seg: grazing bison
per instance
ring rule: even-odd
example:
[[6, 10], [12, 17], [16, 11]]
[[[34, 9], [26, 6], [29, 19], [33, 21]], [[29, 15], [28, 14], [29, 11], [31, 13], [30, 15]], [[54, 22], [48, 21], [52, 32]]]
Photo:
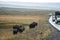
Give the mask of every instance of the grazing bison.
[[17, 34], [19, 26], [20, 25], [14, 25], [13, 28], [13, 34]]
[[22, 32], [26, 29], [22, 26], [16, 25], [14, 26], [13, 27], [13, 34], [17, 34], [17, 32], [23, 33]]
[[18, 29], [19, 32], [21, 33], [26, 29], [22, 26], [20, 26]]
[[32, 23], [28, 26], [31, 28], [35, 28], [36, 25], [37, 27], [37, 23], [35, 22]]

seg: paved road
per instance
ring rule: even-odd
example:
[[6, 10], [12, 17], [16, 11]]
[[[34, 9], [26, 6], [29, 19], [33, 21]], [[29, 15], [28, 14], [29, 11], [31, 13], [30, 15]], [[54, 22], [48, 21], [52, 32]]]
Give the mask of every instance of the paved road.
[[48, 39], [49, 40], [60, 40], [60, 32], [54, 28], [52, 29], [55, 31], [53, 31]]
[[[54, 23], [55, 27], [52, 26], [53, 31], [48, 39], [49, 40], [60, 40], [60, 31], [57, 30], [60, 30], [60, 26], [56, 26]], [[51, 21], [51, 20], [50, 19], [50, 21]]]

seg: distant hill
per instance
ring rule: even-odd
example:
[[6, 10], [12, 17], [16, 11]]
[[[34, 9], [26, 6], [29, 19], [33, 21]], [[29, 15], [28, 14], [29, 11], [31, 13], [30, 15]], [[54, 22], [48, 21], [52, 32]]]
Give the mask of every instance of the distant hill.
[[31, 15], [35, 14], [39, 15], [37, 14], [45, 14], [43, 13], [49, 14], [47, 13], [54, 11], [52, 10], [43, 10], [37, 9], [33, 9], [21, 8], [12, 8], [4, 7], [0, 7], [0, 15], [20, 15], [25, 14], [23, 15], [31, 14]]

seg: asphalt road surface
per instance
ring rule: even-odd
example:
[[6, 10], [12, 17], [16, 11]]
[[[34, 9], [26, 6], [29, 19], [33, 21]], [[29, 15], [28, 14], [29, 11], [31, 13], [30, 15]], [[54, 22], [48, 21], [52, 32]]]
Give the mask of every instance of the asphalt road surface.
[[55, 31], [52, 32], [48, 39], [49, 40], [60, 40], [60, 32], [54, 28], [52, 29]]

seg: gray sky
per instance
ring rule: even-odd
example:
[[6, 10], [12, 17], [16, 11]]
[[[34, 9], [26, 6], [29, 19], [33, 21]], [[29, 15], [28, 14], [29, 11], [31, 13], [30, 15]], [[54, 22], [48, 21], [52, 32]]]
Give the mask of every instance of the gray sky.
[[60, 0], [0, 0], [0, 1], [9, 2], [36, 2], [34, 3], [40, 2], [38, 3], [43, 2], [60, 2]]
[[[33, 2], [31, 2], [32, 0], [28, 2], [29, 1], [23, 2], [20, 0], [18, 3], [18, 0], [12, 0], [14, 1], [10, 0], [9, 3], [7, 0], [3, 0], [1, 1], [0, 2], [0, 7], [11, 7], [24, 8], [31, 8], [35, 9], [33, 8], [38, 9], [49, 9], [60, 10], [60, 2], [46, 2], [42, 1], [44, 2], [39, 1], [38, 3], [38, 0], [36, 0], [36, 2], [33, 0]], [[50, 0], [50, 1], [51, 1], [52, 0]], [[56, 1], [57, 0], [55, 0], [55, 1]], [[15, 1], [16, 1], [16, 2], [15, 3]]]

